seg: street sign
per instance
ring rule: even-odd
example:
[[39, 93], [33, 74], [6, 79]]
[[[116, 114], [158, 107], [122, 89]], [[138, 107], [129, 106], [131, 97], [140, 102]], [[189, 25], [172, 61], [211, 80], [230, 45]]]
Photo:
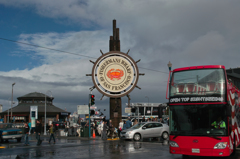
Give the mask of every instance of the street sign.
[[98, 108], [94, 105], [95, 106], [91, 106], [90, 109], [91, 110], [97, 109]]
[[89, 109], [88, 105], [78, 105], [77, 108], [77, 113], [78, 115], [83, 114], [89, 114]]
[[125, 113], [131, 113], [131, 108], [125, 108]]
[[95, 111], [95, 115], [99, 115], [99, 111]]

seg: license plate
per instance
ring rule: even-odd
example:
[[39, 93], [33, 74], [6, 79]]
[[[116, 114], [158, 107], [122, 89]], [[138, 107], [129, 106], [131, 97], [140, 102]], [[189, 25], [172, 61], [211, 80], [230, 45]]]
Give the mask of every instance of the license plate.
[[200, 153], [200, 149], [192, 149], [192, 153]]

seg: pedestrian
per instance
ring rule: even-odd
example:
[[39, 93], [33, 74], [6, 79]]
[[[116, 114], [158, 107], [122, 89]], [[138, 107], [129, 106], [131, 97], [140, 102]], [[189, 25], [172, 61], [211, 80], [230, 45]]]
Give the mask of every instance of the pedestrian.
[[157, 121], [158, 123], [158, 118], [157, 117], [154, 118], [156, 123]]
[[103, 140], [107, 140], [107, 121], [102, 122], [105, 123], [103, 125], [102, 138]]
[[135, 118], [133, 125], [133, 126], [137, 124], [138, 124], [137, 118], [136, 120]]
[[161, 117], [160, 120], [161, 124], [163, 121]]
[[123, 124], [124, 124], [121, 118], [118, 129], [118, 137], [120, 137], [120, 134], [123, 129]]
[[50, 144], [52, 137], [55, 145], [55, 136], [54, 138], [55, 128], [54, 129], [53, 124], [51, 124], [49, 130], [50, 136], [49, 140], [49, 144]]
[[38, 140], [37, 143], [38, 146], [41, 145], [42, 141], [40, 138], [41, 131], [42, 127], [42, 125], [39, 120], [37, 120], [36, 129], [35, 127], [36, 139]]
[[100, 127], [101, 133], [101, 137], [103, 140], [103, 129], [105, 122], [106, 121], [101, 121]]
[[25, 137], [25, 144], [23, 145], [28, 146], [29, 144], [29, 136], [28, 138], [29, 132], [29, 127], [27, 123], [25, 123], [24, 131]]
[[126, 125], [126, 121], [124, 121], [123, 128], [123, 130], [126, 130], [127, 129]]
[[146, 122], [145, 115], [142, 120], [142, 122]]
[[29, 136], [31, 133], [31, 122], [28, 123], [29, 129]]
[[110, 133], [110, 137], [113, 137], [114, 129], [112, 122], [112, 120], [109, 120], [109, 127]]
[[126, 122], [126, 129], [129, 129], [132, 125], [132, 123], [129, 116], [128, 119]]

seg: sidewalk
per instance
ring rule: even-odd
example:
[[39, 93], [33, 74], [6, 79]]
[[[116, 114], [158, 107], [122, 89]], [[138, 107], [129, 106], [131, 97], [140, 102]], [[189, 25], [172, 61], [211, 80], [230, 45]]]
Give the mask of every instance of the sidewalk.
[[[60, 139], [64, 139], [79, 140], [102, 140], [100, 136], [96, 136], [95, 138], [91, 137], [90, 138], [88, 137], [71, 136], [59, 136], [55, 135], [55, 138], [58, 139], [59, 138]], [[36, 140], [35, 136], [37, 136], [35, 134], [31, 134], [28, 136], [32, 138], [30, 139]], [[51, 136], [49, 135], [45, 135], [41, 134], [41, 137], [48, 138]]]

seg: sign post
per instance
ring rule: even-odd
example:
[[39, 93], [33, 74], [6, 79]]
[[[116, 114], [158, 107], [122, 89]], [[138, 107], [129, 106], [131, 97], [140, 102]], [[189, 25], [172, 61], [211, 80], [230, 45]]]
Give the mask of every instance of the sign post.
[[90, 60], [94, 65], [92, 69], [92, 73], [86, 76], [92, 76], [92, 80], [94, 85], [91, 89], [95, 88], [101, 93], [105, 96], [110, 97], [110, 118], [114, 127], [118, 127], [118, 122], [119, 124], [121, 117], [122, 119], [121, 97], [126, 96], [129, 98], [129, 93], [136, 87], [142, 89], [136, 85], [138, 81], [139, 75], [143, 75], [145, 74], [140, 74], [138, 68], [137, 64], [140, 60], [136, 62], [128, 54], [129, 50], [127, 53], [120, 52], [119, 28], [116, 28], [116, 20], [113, 20], [113, 36], [110, 36], [109, 45], [109, 52], [104, 54], [101, 50], [102, 55], [94, 62]]

